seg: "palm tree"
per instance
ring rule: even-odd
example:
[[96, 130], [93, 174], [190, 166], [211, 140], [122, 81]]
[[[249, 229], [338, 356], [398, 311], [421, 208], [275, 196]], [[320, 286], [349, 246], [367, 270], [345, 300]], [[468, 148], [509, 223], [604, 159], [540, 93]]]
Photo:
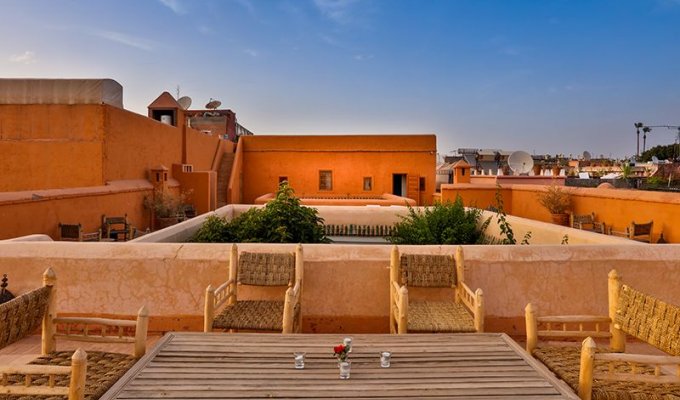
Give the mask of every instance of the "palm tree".
[[647, 133], [651, 132], [652, 129], [650, 127], [646, 126], [644, 127], [643, 128], [643, 153], [645, 152], [646, 146], [646, 137]]
[[637, 133], [637, 143], [636, 158], [639, 157], [639, 142], [640, 128], [643, 128], [644, 124], [640, 122], [635, 122], [634, 125], [636, 129]]

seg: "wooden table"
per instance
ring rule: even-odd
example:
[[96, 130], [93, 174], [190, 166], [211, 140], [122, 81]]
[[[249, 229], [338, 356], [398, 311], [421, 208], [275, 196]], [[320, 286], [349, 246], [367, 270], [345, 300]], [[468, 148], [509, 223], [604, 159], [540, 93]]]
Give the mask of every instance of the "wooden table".
[[[507, 335], [498, 333], [464, 334], [353, 335], [351, 379], [339, 380], [339, 370], [333, 354], [333, 345], [342, 344], [343, 334], [292, 334], [169, 333], [116, 384], [101, 399], [200, 398], [204, 399], [249, 398], [416, 398], [471, 398], [518, 398], [579, 399], [570, 388], [527, 354]], [[305, 370], [294, 369], [294, 351], [306, 351]], [[392, 351], [391, 368], [380, 368], [379, 352]]]

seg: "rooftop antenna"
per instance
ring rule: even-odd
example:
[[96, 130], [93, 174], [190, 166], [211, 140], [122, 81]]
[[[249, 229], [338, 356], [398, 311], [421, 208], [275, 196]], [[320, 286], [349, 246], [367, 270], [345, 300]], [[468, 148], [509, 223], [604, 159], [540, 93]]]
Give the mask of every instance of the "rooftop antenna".
[[524, 151], [515, 151], [509, 155], [508, 160], [508, 164], [511, 169], [515, 175], [525, 175], [529, 173], [532, 169], [534, 164], [533, 159], [530, 154]]
[[178, 103], [183, 110], [186, 110], [191, 106], [192, 100], [189, 96], [183, 96], [177, 100]]

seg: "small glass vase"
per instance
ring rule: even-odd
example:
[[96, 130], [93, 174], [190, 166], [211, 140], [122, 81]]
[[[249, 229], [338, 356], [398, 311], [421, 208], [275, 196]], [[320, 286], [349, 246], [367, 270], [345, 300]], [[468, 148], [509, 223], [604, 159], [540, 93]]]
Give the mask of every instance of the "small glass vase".
[[340, 379], [349, 379], [350, 377], [351, 365], [351, 361], [347, 360], [348, 361], [341, 361], [338, 363], [340, 372]]

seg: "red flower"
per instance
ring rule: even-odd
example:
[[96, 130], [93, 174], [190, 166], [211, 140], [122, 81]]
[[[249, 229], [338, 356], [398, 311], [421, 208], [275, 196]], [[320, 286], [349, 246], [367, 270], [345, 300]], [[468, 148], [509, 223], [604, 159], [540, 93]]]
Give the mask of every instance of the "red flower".
[[342, 354], [345, 350], [345, 346], [343, 345], [339, 345], [334, 347], [334, 352], [337, 356], [338, 355]]
[[346, 361], [348, 357], [349, 349], [349, 347], [341, 344], [341, 345], [334, 346], [334, 356], [340, 361]]

